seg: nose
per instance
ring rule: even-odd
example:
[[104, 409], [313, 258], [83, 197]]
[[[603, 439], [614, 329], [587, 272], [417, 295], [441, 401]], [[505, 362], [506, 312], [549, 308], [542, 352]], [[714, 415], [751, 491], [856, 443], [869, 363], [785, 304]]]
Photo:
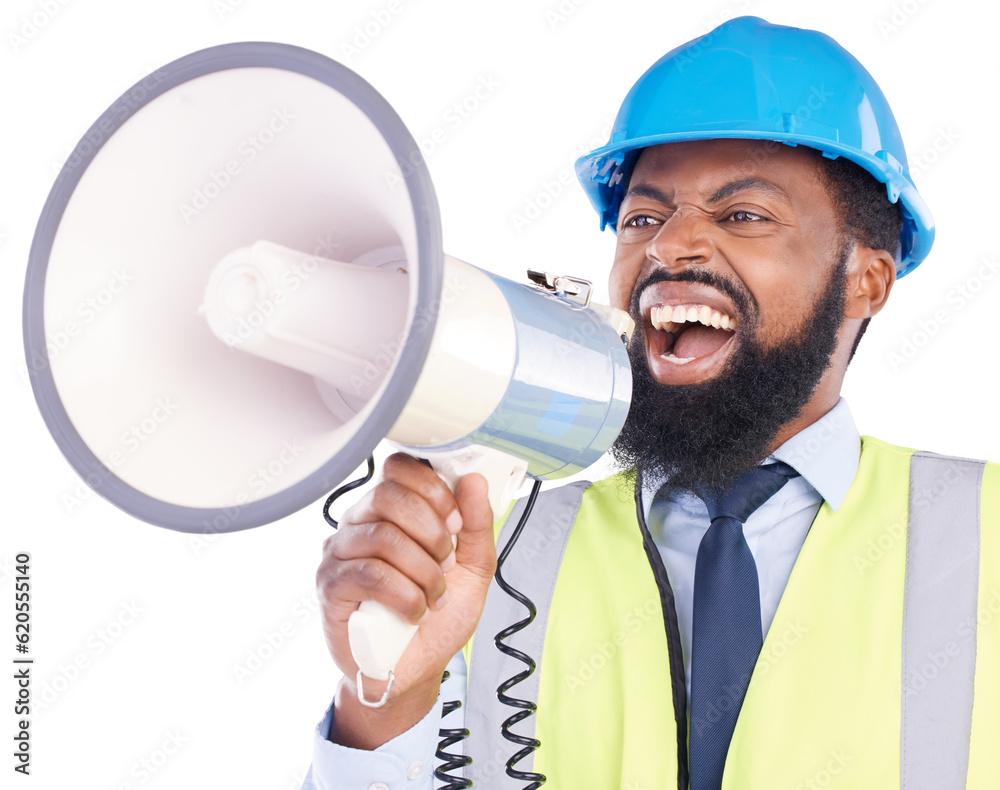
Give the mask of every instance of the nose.
[[679, 206], [660, 227], [658, 231], [648, 243], [646, 249], [646, 257], [668, 269], [682, 269], [688, 266], [707, 263], [714, 254], [708, 231], [711, 220], [696, 208]]

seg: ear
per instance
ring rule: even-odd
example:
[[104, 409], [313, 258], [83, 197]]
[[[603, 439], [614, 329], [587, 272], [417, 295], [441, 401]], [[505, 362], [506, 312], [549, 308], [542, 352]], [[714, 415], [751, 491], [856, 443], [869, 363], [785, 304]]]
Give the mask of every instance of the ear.
[[885, 250], [878, 250], [856, 244], [848, 265], [848, 291], [845, 309], [845, 317], [863, 319], [872, 317], [884, 307], [896, 278], [896, 268], [893, 254]]

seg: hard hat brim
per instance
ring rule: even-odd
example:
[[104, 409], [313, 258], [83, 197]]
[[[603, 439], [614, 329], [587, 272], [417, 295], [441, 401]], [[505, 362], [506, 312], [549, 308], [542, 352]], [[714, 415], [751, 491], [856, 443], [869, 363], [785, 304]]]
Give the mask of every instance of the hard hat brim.
[[843, 157], [859, 165], [886, 186], [887, 196], [891, 202], [900, 202], [904, 226], [896, 262], [897, 278], [907, 274], [925, 258], [932, 246], [935, 233], [933, 220], [928, 207], [898, 163], [893, 160], [867, 155], [851, 147], [838, 145], [830, 140], [801, 134], [763, 135], [758, 131], [714, 130], [709, 133], [675, 132], [631, 139], [624, 143], [610, 144], [582, 156], [576, 162], [576, 173], [589, 199], [600, 215], [602, 231], [609, 224], [615, 229], [619, 208], [636, 160], [643, 149], [666, 143], [713, 139], [741, 139], [779, 142], [791, 146], [803, 145], [817, 150], [830, 159]]

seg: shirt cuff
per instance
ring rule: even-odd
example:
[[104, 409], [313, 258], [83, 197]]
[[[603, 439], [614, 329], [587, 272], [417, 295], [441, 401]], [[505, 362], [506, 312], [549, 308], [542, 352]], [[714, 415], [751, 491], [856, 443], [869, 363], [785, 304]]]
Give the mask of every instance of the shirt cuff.
[[433, 762], [441, 719], [440, 698], [429, 713], [410, 729], [371, 751], [351, 748], [330, 742], [327, 738], [333, 720], [334, 708], [332, 703], [314, 732], [312, 765], [301, 790], [432, 790]]

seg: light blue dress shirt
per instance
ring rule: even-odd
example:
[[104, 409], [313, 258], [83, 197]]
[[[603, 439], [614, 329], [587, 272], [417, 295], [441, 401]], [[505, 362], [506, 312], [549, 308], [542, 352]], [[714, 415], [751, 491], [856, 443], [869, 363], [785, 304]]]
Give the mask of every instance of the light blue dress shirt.
[[[760, 589], [763, 636], [766, 636], [792, 569], [812, 522], [824, 501], [833, 511], [840, 507], [856, 474], [860, 453], [860, 438], [846, 401], [841, 398], [829, 412], [788, 440], [763, 462], [784, 461], [801, 475], [791, 479], [749, 517], [744, 525], [744, 535], [756, 562]], [[690, 493], [682, 493], [665, 500], [654, 498], [663, 480], [643, 482], [642, 499], [646, 520], [663, 562], [674, 594], [684, 663], [687, 692], [690, 699], [692, 623], [695, 566], [698, 547], [710, 524], [707, 508], [702, 500]]]
[[[748, 518], [743, 530], [758, 569], [763, 631], [766, 636], [795, 561], [816, 514], [824, 502], [834, 511], [841, 505], [857, 472], [862, 443], [847, 403], [841, 398], [831, 411], [782, 444], [766, 461], [785, 461], [800, 473]], [[327, 741], [333, 713], [332, 705], [314, 732], [313, 762], [302, 790], [432, 790], [434, 761], [439, 727], [461, 727], [461, 709], [442, 719], [440, 704], [414, 727], [373, 751], [351, 749]], [[664, 564], [674, 594], [688, 693], [690, 697], [690, 649], [692, 637], [693, 586], [697, 548], [710, 523], [705, 504], [692, 494], [680, 494], [662, 502], [654, 497], [663, 481], [644, 481], [641, 495], [644, 514]], [[461, 652], [449, 663], [450, 678], [443, 684], [440, 700], [466, 700], [466, 668]], [[448, 752], [461, 751], [454, 745]]]

